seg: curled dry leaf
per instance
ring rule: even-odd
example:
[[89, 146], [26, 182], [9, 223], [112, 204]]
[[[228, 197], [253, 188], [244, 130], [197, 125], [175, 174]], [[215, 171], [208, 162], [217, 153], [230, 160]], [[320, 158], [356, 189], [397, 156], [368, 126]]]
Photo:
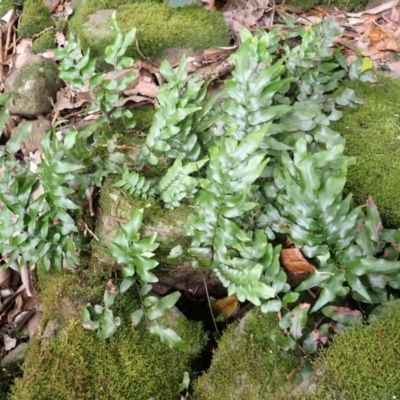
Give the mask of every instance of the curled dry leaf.
[[232, 296], [226, 297], [218, 300], [213, 303], [212, 304], [212, 309], [215, 317], [222, 314], [225, 318], [228, 318], [234, 314], [238, 308], [239, 302], [236, 296], [234, 295]]
[[26, 290], [28, 297], [32, 297], [33, 287], [33, 283], [31, 273], [31, 271], [27, 264], [24, 264], [21, 269], [21, 279], [24, 286]]
[[237, 46], [230, 46], [228, 47], [214, 47], [207, 49], [203, 52], [204, 62], [208, 64], [211, 63], [221, 60], [226, 58], [237, 49]]
[[315, 267], [307, 261], [299, 249], [295, 248], [291, 248], [287, 249], [281, 249], [280, 259], [282, 264], [286, 271], [293, 273], [305, 273], [303, 272], [311, 273], [317, 270]]
[[117, 289], [112, 279], [110, 279], [107, 283], [107, 285], [106, 292], [112, 294], [117, 293]]

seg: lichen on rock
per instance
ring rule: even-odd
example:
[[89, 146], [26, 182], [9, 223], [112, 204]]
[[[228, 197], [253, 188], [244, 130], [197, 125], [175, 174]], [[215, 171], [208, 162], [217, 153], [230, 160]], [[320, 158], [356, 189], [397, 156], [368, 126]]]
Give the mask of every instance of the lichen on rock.
[[62, 83], [58, 76], [58, 67], [55, 62], [39, 55], [30, 58], [27, 63], [12, 73], [5, 81], [5, 90], [11, 94], [9, 105], [9, 110], [10, 114], [14, 114], [30, 116], [34, 116], [46, 113], [51, 111], [52, 107], [50, 99], [55, 100], [58, 91], [61, 87]]

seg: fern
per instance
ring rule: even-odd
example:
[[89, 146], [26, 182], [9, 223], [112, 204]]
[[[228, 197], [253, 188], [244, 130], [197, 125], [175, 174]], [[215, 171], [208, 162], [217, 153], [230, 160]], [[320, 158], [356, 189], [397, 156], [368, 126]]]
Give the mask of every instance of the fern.
[[135, 197], [141, 198], [145, 200], [153, 198], [156, 193], [154, 180], [146, 179], [145, 177], [134, 171], [129, 171], [128, 167], [125, 164], [123, 167], [122, 179], [116, 182], [113, 186], [122, 188], [130, 194]]
[[164, 177], [158, 182], [158, 191], [162, 200], [163, 200], [167, 209], [172, 209], [180, 205], [180, 201], [184, 198], [192, 198], [197, 191], [198, 180], [188, 175], [199, 170], [209, 159], [204, 159], [197, 162], [190, 162], [183, 166], [180, 158], [177, 158], [172, 166], [168, 170]]
[[186, 231], [188, 235], [194, 236], [192, 247], [189, 251], [192, 255], [203, 257], [202, 262], [214, 271], [228, 291], [229, 295], [236, 294], [240, 301], [248, 300], [257, 305], [261, 305], [261, 300], [269, 299], [275, 295], [275, 289], [262, 280], [262, 276], [270, 266], [272, 257], [266, 257], [263, 264], [258, 261], [265, 255], [262, 249], [265, 243], [260, 247], [232, 220], [255, 207], [257, 203], [245, 202], [246, 195], [250, 190], [251, 185], [259, 176], [266, 164], [265, 153], [261, 152], [254, 154], [263, 138], [267, 127], [261, 130], [249, 135], [240, 143], [234, 138], [234, 132], [228, 133], [223, 137], [218, 146], [211, 147], [209, 151], [210, 157], [206, 179], [200, 179], [201, 189], [195, 200], [197, 206], [196, 213], [189, 216]]

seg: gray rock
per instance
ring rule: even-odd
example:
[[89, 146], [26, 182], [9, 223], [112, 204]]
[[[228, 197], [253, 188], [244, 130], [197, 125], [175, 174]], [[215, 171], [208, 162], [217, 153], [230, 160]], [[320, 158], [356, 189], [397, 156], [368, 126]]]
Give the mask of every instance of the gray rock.
[[12, 114], [30, 116], [34, 116], [47, 113], [51, 111], [52, 105], [49, 99], [55, 100], [58, 90], [62, 87], [62, 82], [58, 76], [58, 67], [56, 63], [39, 55], [35, 55], [27, 63], [10, 75], [5, 82], [5, 91], [11, 93], [9, 112]]
[[28, 347], [28, 343], [20, 343], [19, 345], [12, 350], [3, 358], [1, 362], [1, 366], [6, 367], [15, 367], [20, 364], [21, 364], [25, 357]]

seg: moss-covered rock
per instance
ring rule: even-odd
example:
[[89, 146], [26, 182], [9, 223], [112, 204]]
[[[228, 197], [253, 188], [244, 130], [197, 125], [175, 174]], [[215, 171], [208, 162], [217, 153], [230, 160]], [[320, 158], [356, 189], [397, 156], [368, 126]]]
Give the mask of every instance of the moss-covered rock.
[[194, 382], [194, 400], [212, 400], [216, 399], [227, 400], [267, 400], [285, 398], [285, 392], [290, 392], [292, 386], [298, 383], [298, 378], [287, 379], [288, 374], [294, 370], [301, 363], [297, 358], [279, 349], [272, 341], [269, 335], [281, 333], [276, 315], [270, 314], [263, 314], [257, 308], [246, 315], [239, 324], [233, 324], [225, 331], [214, 353], [211, 368]]
[[[157, 58], [164, 57], [166, 49], [181, 49], [181, 54], [183, 49], [203, 50], [212, 46], [225, 46], [229, 44], [231, 39], [221, 13], [208, 11], [201, 7], [195, 5], [178, 8], [173, 8], [158, 0], [133, 1], [129, 4], [120, 0], [87, 0], [72, 19], [69, 25], [70, 30], [77, 33], [82, 42], [83, 48], [91, 47], [93, 54], [103, 56], [105, 47], [113, 43], [113, 34], [111, 33], [109, 20], [113, 11], [117, 9], [117, 20], [123, 32], [127, 32], [134, 27], [138, 28], [136, 36], [142, 53], [147, 57]], [[138, 59], [142, 58], [135, 43], [127, 49], [126, 55]]]
[[0, 15], [3, 16], [8, 12], [8, 11], [13, 10], [17, 7], [15, 7], [15, 2], [12, 0], [2, 0], [0, 4]]
[[23, 7], [23, 14], [20, 23], [18, 33], [21, 38], [28, 38], [35, 34], [36, 34], [53, 25], [50, 12], [48, 8], [44, 3], [43, 0], [25, 0]]
[[47, 31], [33, 42], [32, 49], [34, 53], [40, 53], [46, 50], [51, 49], [56, 47], [55, 40], [55, 35], [53, 31]]
[[363, 99], [365, 103], [354, 108], [344, 108], [343, 113], [343, 118], [336, 122], [332, 123], [331, 127], [342, 134], [346, 140], [346, 147], [345, 151], [348, 155], [357, 157], [356, 165], [349, 168], [347, 177], [346, 190], [353, 193], [356, 203], [363, 205], [368, 196], [372, 196], [385, 223], [390, 226], [395, 227], [400, 226], [400, 199], [398, 192], [400, 185], [400, 149], [399, 114], [397, 105], [400, 94], [400, 81], [381, 76], [378, 84], [349, 81], [345, 83], [342, 90], [347, 87], [354, 89], [357, 95]]
[[[50, 321], [51, 332], [43, 329], [38, 338], [30, 342], [29, 352], [23, 366], [24, 374], [22, 378], [17, 379], [10, 398], [14, 400], [93, 399], [122, 399], [143, 400], [154, 396], [159, 400], [179, 399], [180, 387], [184, 371], [190, 371], [190, 363], [204, 345], [205, 337], [201, 324], [189, 322], [183, 317], [173, 318], [173, 328], [192, 348], [186, 353], [171, 349], [161, 343], [158, 337], [150, 335], [144, 321], [134, 330], [131, 325], [130, 313], [139, 307], [139, 302], [133, 291], [117, 296], [113, 309], [114, 315], [121, 317], [122, 323], [116, 334], [106, 341], [101, 341], [95, 334], [82, 328], [80, 317], [75, 312], [88, 301], [101, 303], [104, 281], [99, 276], [99, 271], [87, 269], [75, 274], [65, 273], [49, 275], [42, 286], [42, 296], [44, 312], [43, 325]], [[46, 334], [53, 336], [52, 340], [47, 340]]]
[[387, 400], [396, 399], [400, 392], [400, 381], [399, 377], [400, 365], [400, 307], [387, 308], [389, 311], [385, 317], [379, 320], [375, 318], [369, 326], [359, 324], [336, 336], [330, 345], [315, 362], [315, 367], [318, 372], [317, 377], [317, 391], [309, 397], [314, 399], [367, 400]]
[[285, 4], [291, 5], [303, 11], [307, 11], [314, 7], [318, 5], [328, 6], [328, 5], [332, 8], [334, 7], [342, 11], [360, 11], [364, 9], [368, 2], [368, 0], [331, 0], [333, 1], [327, 0], [287, 0]]

